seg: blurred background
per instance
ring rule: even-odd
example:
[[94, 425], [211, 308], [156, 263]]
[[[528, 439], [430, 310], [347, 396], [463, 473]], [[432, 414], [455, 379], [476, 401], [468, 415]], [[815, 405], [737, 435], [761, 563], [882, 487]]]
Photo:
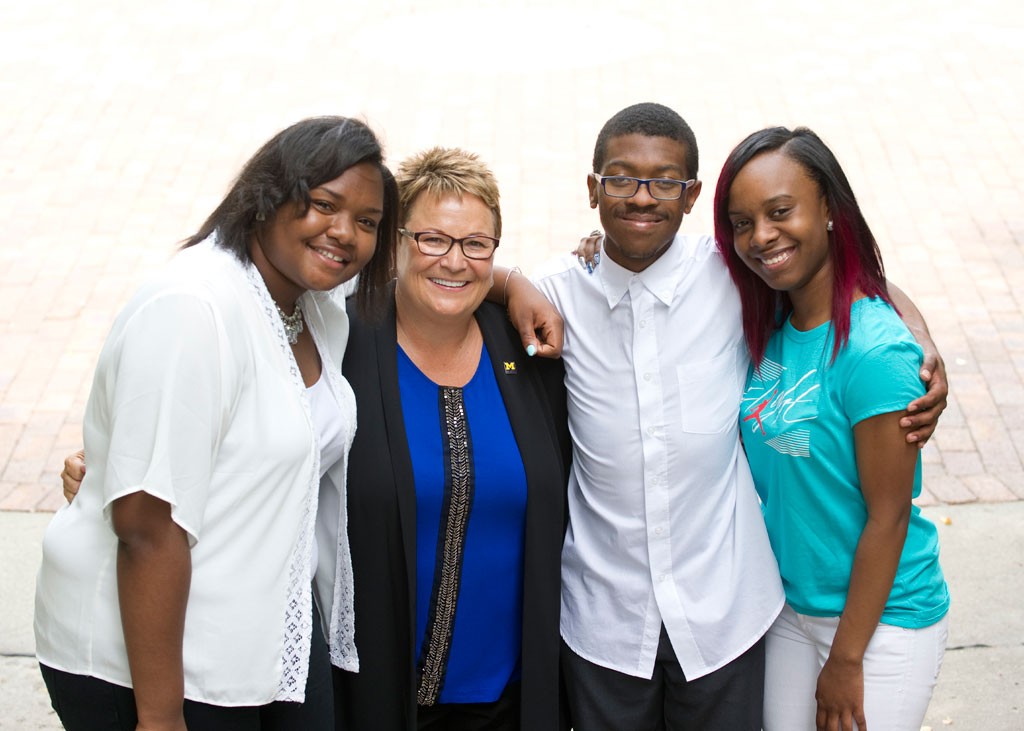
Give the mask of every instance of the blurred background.
[[341, 114], [363, 118], [383, 137], [391, 163], [430, 144], [458, 145], [476, 152], [496, 170], [502, 189], [505, 232], [497, 263], [529, 269], [551, 255], [568, 251], [598, 220], [587, 204], [585, 183], [597, 133], [608, 116], [636, 101], [659, 101], [686, 117], [698, 137], [704, 192], [683, 230], [711, 233], [711, 200], [719, 166], [733, 145], [754, 129], [776, 124], [811, 126], [830, 144], [844, 166], [883, 250], [888, 273], [920, 305], [947, 363], [953, 392], [941, 428], [926, 450], [924, 505], [1015, 500], [1024, 497], [1024, 204], [1024, 4], [1002, 0], [839, 3], [830, 0], [634, 3], [588, 0], [313, 2], [306, 0], [0, 1], [0, 428], [0, 511], [49, 511], [62, 504], [57, 477], [63, 455], [81, 443], [81, 420], [96, 357], [116, 310], [148, 271], [168, 258], [216, 205], [242, 163], [274, 132], [306, 115]]
[[710, 233], [711, 197], [719, 166], [731, 147], [749, 132], [770, 124], [809, 125], [834, 147], [880, 240], [890, 277], [908, 291], [925, 313], [949, 366], [955, 394], [929, 458], [935, 468], [927, 485], [937, 501], [1021, 497], [1024, 388], [1024, 282], [1022, 181], [1024, 177], [1024, 6], [1010, 2], [824, 2], [620, 3], [604, 0], [315, 3], [305, 0], [173, 0], [16, 3], [4, 0], [0, 57], [0, 509], [54, 509], [61, 498], [52, 488], [61, 455], [80, 442], [80, 422], [96, 355], [116, 310], [147, 271], [167, 258], [215, 206], [240, 166], [272, 133], [306, 115], [343, 114], [363, 118], [383, 137], [391, 163], [430, 144], [459, 145], [479, 153], [499, 175], [506, 226], [498, 263], [531, 267], [551, 254], [565, 252], [598, 221], [587, 205], [585, 184], [597, 132], [610, 114], [635, 101], [657, 100], [681, 112], [697, 133], [705, 192], [683, 230]]

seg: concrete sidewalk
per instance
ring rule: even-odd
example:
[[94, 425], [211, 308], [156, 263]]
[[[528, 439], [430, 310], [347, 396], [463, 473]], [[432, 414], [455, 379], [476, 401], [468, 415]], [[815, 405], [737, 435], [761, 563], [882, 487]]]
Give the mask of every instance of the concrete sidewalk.
[[[1024, 612], [1024, 541], [1024, 502], [1005, 504], [982, 504], [928, 507], [923, 512], [938, 525], [943, 567], [953, 595], [948, 649], [937, 687], [925, 723], [936, 731], [947, 728], [957, 731], [1018, 731], [1024, 727]], [[0, 512], [0, 577], [5, 594], [0, 604], [0, 709], [0, 730], [61, 729], [50, 707], [35, 661], [31, 623], [34, 579], [39, 560], [40, 539], [50, 515]]]

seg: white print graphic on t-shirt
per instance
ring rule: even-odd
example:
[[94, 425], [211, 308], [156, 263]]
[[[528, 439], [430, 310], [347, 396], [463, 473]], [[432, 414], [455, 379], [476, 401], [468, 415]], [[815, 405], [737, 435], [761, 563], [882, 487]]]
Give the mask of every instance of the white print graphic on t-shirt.
[[793, 424], [817, 419], [816, 400], [813, 396], [819, 388], [818, 382], [808, 383], [817, 375], [817, 369], [811, 369], [790, 387], [780, 391], [781, 376], [786, 369], [781, 364], [765, 359], [747, 388], [742, 400], [743, 422], [752, 421], [751, 431], [767, 437], [770, 432], [776, 435], [764, 442], [780, 453], [797, 457], [809, 457], [809, 430], [789, 427]]

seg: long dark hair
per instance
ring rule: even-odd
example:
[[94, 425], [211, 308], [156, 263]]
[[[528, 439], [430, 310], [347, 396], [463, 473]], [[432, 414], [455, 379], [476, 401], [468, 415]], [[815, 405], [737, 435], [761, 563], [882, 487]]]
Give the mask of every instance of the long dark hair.
[[770, 337], [793, 309], [788, 293], [773, 289], [742, 261], [735, 250], [733, 230], [728, 211], [731, 187], [740, 170], [757, 155], [778, 150], [802, 166], [826, 200], [833, 224], [829, 239], [833, 273], [831, 326], [834, 334], [832, 360], [849, 340], [851, 307], [854, 293], [859, 289], [867, 296], [878, 297], [891, 304], [886, 285], [882, 258], [876, 241], [862, 213], [848, 180], [833, 153], [815, 133], [807, 128], [771, 127], [751, 134], [730, 153], [719, 177], [714, 200], [714, 221], [717, 246], [741, 295], [745, 339], [755, 365], [760, 365]]
[[[377, 250], [383, 253], [390, 251], [390, 243], [397, 236], [398, 196], [394, 177], [384, 164], [382, 145], [368, 126], [357, 120], [339, 116], [324, 116], [301, 120], [278, 133], [263, 145], [245, 164], [222, 201], [194, 235], [185, 240], [183, 247], [195, 245], [216, 232], [217, 244], [245, 262], [251, 261], [249, 247], [256, 230], [272, 220], [282, 206], [290, 202], [298, 205], [303, 215], [311, 205], [310, 190], [337, 178], [354, 165], [370, 162], [380, 168], [384, 184], [384, 213], [377, 233]], [[372, 257], [359, 274], [357, 302], [362, 311], [368, 311], [376, 305], [375, 293], [383, 292], [390, 275], [391, 265], [386, 254]]]

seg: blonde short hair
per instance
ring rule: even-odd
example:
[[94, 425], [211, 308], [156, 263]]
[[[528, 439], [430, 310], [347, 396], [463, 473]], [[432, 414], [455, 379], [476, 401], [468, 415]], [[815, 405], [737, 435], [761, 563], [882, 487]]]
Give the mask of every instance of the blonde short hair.
[[410, 156], [399, 165], [396, 176], [398, 186], [402, 223], [406, 223], [411, 205], [421, 194], [426, 193], [436, 196], [455, 195], [460, 197], [467, 194], [478, 196], [493, 213], [495, 226], [495, 236], [501, 238], [501, 217], [497, 181], [491, 170], [474, 154], [459, 148], [435, 147]]

